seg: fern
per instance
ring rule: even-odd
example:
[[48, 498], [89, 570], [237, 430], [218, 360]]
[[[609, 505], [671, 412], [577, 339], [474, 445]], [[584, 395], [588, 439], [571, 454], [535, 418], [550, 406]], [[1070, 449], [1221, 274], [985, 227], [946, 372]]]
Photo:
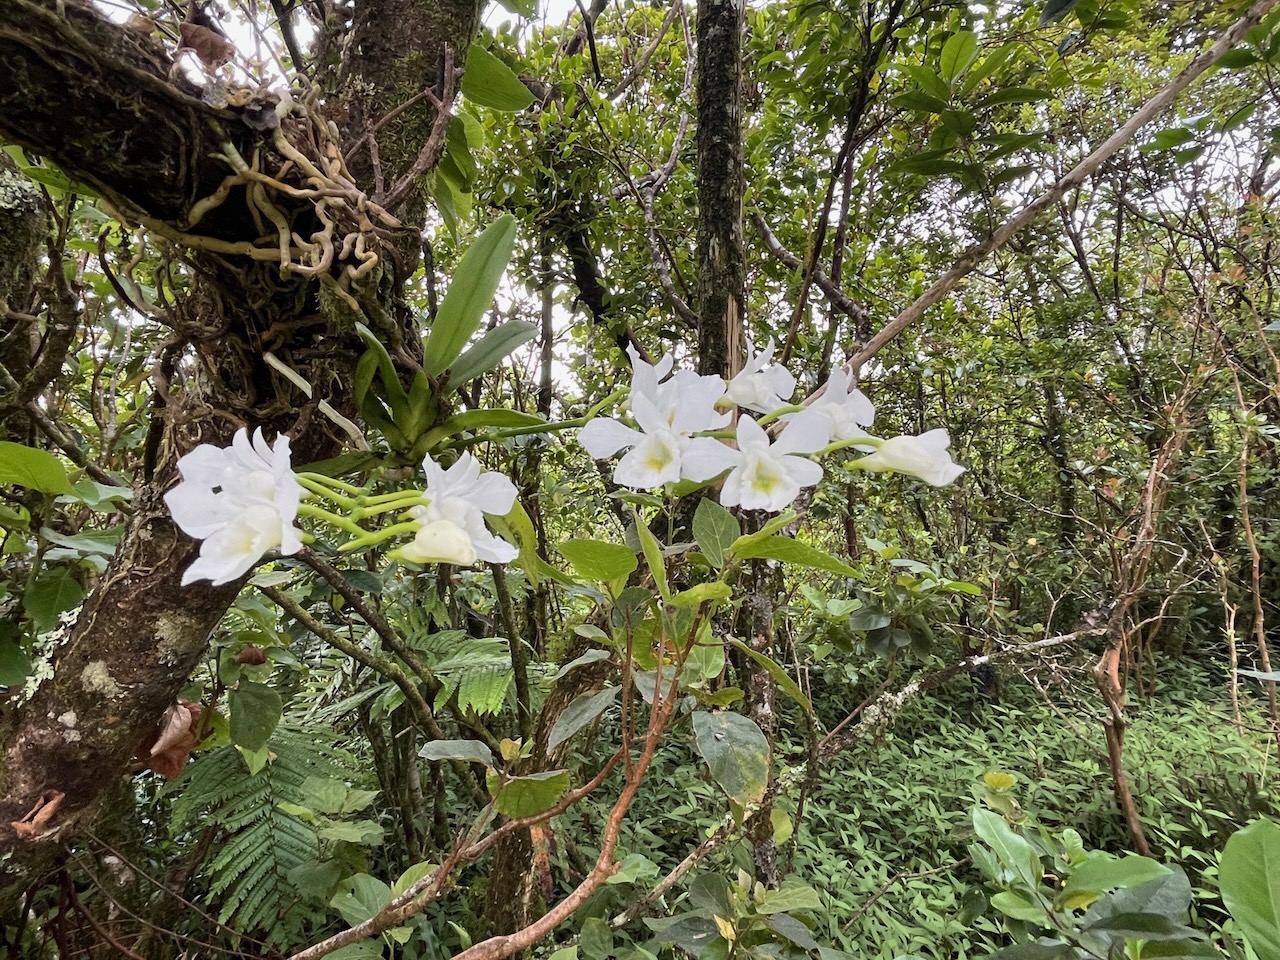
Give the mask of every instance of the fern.
[[461, 631], [446, 631], [413, 636], [411, 640], [414, 647], [425, 655], [429, 666], [442, 685], [434, 703], [438, 710], [456, 693], [458, 706], [461, 710], [472, 710], [479, 714], [494, 714], [503, 708], [514, 679], [506, 640], [498, 638], [473, 638]]
[[269, 746], [274, 758], [257, 775], [251, 775], [238, 751], [229, 745], [196, 759], [169, 789], [177, 793], [173, 806], [171, 828], [175, 834], [199, 826], [214, 825], [226, 832], [225, 843], [202, 869], [210, 900], [221, 904], [217, 919], [246, 932], [260, 933], [268, 943], [280, 945], [298, 941], [308, 923], [324, 921], [325, 915], [309, 908], [288, 875], [292, 869], [316, 861], [321, 850], [318, 835], [309, 824], [278, 807], [282, 801], [306, 806], [308, 799], [301, 787], [308, 776], [344, 779], [351, 759], [330, 744], [317, 741], [314, 731], [303, 732], [282, 726], [273, 733]]

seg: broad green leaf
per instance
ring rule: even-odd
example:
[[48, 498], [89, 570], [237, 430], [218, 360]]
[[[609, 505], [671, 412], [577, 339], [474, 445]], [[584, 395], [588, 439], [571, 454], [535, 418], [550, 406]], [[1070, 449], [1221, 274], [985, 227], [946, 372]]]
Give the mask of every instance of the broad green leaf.
[[893, 105], [906, 109], [935, 114], [941, 114], [949, 108], [946, 101], [919, 90], [911, 90], [892, 98]]
[[1012, 891], [1003, 891], [992, 896], [990, 901], [992, 906], [1006, 915], [1014, 919], [1042, 923], [1046, 923], [1046, 910], [1033, 902], [1020, 892]]
[[313, 860], [299, 864], [288, 871], [286, 875], [289, 881], [303, 894], [312, 898], [327, 900], [330, 896], [335, 885], [342, 876], [342, 866], [337, 862], [332, 860], [321, 863]]
[[1129, 940], [1157, 941], [1196, 938], [1203, 936], [1196, 931], [1162, 914], [1150, 913], [1124, 913], [1108, 917], [1084, 928], [1086, 932], [1106, 934], [1115, 943], [1119, 944]]
[[43, 571], [23, 594], [23, 605], [39, 632], [51, 630], [57, 624], [60, 614], [75, 608], [85, 596], [84, 589], [70, 571], [64, 568], [51, 568]]
[[463, 94], [474, 103], [500, 111], [515, 112], [523, 110], [534, 102], [534, 96], [513, 71], [504, 62], [477, 43], [469, 46], [461, 87]]
[[583, 922], [579, 937], [579, 943], [583, 957], [587, 960], [606, 960], [613, 952], [614, 939], [612, 931], [607, 921], [598, 917], [590, 917]]
[[347, 784], [333, 779], [313, 776], [309, 776], [302, 783], [301, 792], [313, 809], [325, 813], [340, 813], [348, 790]]
[[735, 544], [732, 552], [740, 559], [770, 559], [812, 568], [849, 577], [857, 577], [857, 572], [847, 564], [828, 554], [792, 538], [783, 536], [772, 536], [764, 539]]
[[[430, 376], [439, 376], [458, 358], [463, 348], [479, 326], [491, 304], [498, 285], [510, 259], [515, 237], [515, 218], [508, 213], [492, 223], [468, 249], [455, 270], [424, 347], [423, 365]], [[480, 49], [473, 45], [472, 51]]]
[[940, 55], [939, 70], [942, 78], [949, 83], [953, 83], [969, 69], [978, 56], [978, 43], [976, 34], [970, 31], [957, 31], [944, 44]]
[[0, 486], [16, 485], [48, 494], [72, 494], [73, 490], [68, 478], [67, 471], [59, 460], [48, 452], [8, 441], [0, 441]]
[[644, 923], [654, 934], [654, 939], [662, 943], [671, 943], [696, 958], [701, 956], [704, 950], [719, 939], [719, 931], [709, 910], [698, 910], [684, 913], [668, 918], [645, 918]]
[[339, 892], [333, 896], [330, 903], [350, 926], [355, 926], [369, 919], [391, 901], [391, 890], [384, 882], [367, 874], [357, 874], [342, 881], [339, 885]]
[[488, 746], [481, 741], [466, 739], [456, 740], [437, 740], [426, 743], [418, 751], [420, 757], [429, 761], [451, 761], [474, 762], [489, 766], [494, 766], [494, 757]]
[[732, 595], [732, 588], [722, 581], [717, 580], [698, 584], [673, 596], [670, 601], [671, 605], [677, 608], [685, 608], [696, 607], [705, 602], [717, 602], [729, 599]]
[[[495, 808], [506, 817], [518, 818], [536, 815], [552, 807], [568, 788], [570, 779], [567, 770], [555, 770], [524, 776], [510, 778], [498, 787], [495, 798]], [[496, 779], [496, 775], [491, 775], [491, 781]]]
[[1280, 827], [1270, 820], [1260, 819], [1232, 835], [1220, 857], [1219, 882], [1224, 904], [1250, 944], [1260, 957], [1272, 960], [1280, 956]]
[[1168, 868], [1151, 859], [1132, 854], [1117, 858], [1104, 854], [1096, 854], [1088, 860], [1074, 867], [1063, 890], [1064, 895], [1082, 891], [1104, 892], [1112, 889], [1135, 887], [1168, 874]]
[[1038, 885], [1042, 872], [1039, 856], [1029, 841], [1015, 833], [1003, 817], [988, 810], [979, 807], [973, 809], [973, 822], [975, 831], [981, 840], [989, 846], [1001, 864], [1013, 872], [1021, 881], [1034, 888]]
[[983, 108], [1001, 104], [1022, 103], [1039, 101], [1053, 98], [1052, 92], [1041, 89], [1025, 87], [1009, 87], [997, 90], [979, 102], [976, 106]]
[[419, 881], [433, 872], [438, 866], [432, 862], [420, 862], [410, 867], [404, 871], [392, 886], [391, 890], [393, 899], [398, 897]]
[[774, 680], [783, 691], [803, 708], [806, 713], [812, 713], [812, 705], [796, 683], [781, 665], [766, 655], [755, 650], [737, 638], [729, 638], [730, 643], [748, 656], [763, 668]]
[[767, 786], [769, 770], [769, 745], [759, 727], [750, 719], [735, 713], [723, 711], [714, 713], [696, 711], [691, 715], [697, 750], [707, 763], [712, 776], [730, 798], [741, 807], [761, 799]]
[[596, 649], [586, 652], [563, 666], [558, 670], [553, 679], [557, 680], [578, 668], [602, 660], [607, 660], [611, 655], [608, 651]]
[[821, 897], [812, 887], [793, 877], [784, 879], [779, 889], [766, 893], [758, 908], [759, 912], [766, 915], [786, 912], [803, 911], [821, 911], [823, 907]]
[[610, 687], [595, 693], [584, 693], [575, 698], [557, 718], [548, 737], [547, 750], [553, 749], [573, 736], [604, 713], [612, 704], [621, 688], [617, 687]]
[[816, 950], [819, 946], [808, 927], [800, 921], [786, 913], [779, 913], [770, 917], [768, 921], [768, 927], [792, 943], [804, 950]]
[[355, 821], [338, 821], [330, 823], [317, 831], [318, 835], [323, 839], [367, 845], [377, 845], [383, 839], [383, 828], [375, 822], [370, 820], [359, 820]]
[[242, 680], [230, 694], [230, 730], [233, 743], [252, 751], [259, 751], [264, 749], [282, 714], [282, 701], [278, 693], [268, 685]]
[[534, 324], [519, 320], [510, 320], [491, 330], [457, 359], [450, 367], [450, 382], [456, 386], [460, 386], [495, 367], [508, 355], [537, 336], [538, 329]]
[[561, 543], [556, 547], [568, 561], [580, 577], [589, 581], [606, 582], [628, 575], [638, 567], [638, 559], [631, 549], [623, 545], [583, 539], [571, 539]]
[[701, 875], [689, 885], [689, 901], [694, 907], [707, 910], [716, 915], [728, 916], [733, 914], [733, 893], [727, 880], [716, 873], [706, 873]]
[[1079, 0], [1047, 0], [1043, 8], [1039, 22], [1041, 26], [1060, 21], [1076, 6]]
[[615, 872], [606, 880], [606, 884], [615, 885], [634, 882], [640, 879], [648, 879], [657, 877], [659, 870], [659, 866], [641, 854], [630, 854], [622, 860]]
[[922, 65], [910, 64], [901, 64], [900, 69], [914, 80], [921, 91], [942, 103], [944, 109], [951, 95], [950, 85], [931, 69]]
[[1010, 58], [1019, 47], [1014, 43], [1007, 43], [988, 55], [972, 67], [967, 73], [961, 88], [962, 93], [968, 93], [975, 89], [981, 82], [995, 74]]
[[725, 554], [741, 535], [741, 528], [739, 522], [729, 510], [709, 498], [705, 497], [699, 501], [693, 520], [693, 534], [698, 547], [716, 569], [723, 567]]
[[32, 663], [27, 655], [19, 645], [9, 638], [0, 638], [0, 686], [14, 687], [22, 685], [32, 670]]
[[132, 488], [127, 486], [109, 485], [98, 482], [88, 478], [82, 478], [73, 484], [72, 498], [91, 507], [97, 507], [120, 500], [129, 500], [133, 498], [134, 492]]

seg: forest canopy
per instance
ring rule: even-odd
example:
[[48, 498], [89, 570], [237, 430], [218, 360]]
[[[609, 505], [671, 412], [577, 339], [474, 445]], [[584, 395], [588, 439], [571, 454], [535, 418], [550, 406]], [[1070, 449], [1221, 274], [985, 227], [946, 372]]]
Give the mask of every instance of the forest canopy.
[[1280, 715], [1271, 649], [1280, 583], [1280, 323], [1271, 271], [1280, 170], [1280, 11], [1253, 5], [1084, 0], [1004, 5], [937, 0], [479, 2], [462, 0], [0, 0], [0, 495], [0, 946], [10, 958], [186, 957], [615, 960], [1280, 958], [1280, 807], [1273, 784]]

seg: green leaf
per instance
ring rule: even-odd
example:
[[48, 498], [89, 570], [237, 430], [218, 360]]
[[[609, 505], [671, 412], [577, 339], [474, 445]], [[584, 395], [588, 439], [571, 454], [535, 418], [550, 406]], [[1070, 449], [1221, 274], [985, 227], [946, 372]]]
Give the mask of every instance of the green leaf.
[[434, 862], [421, 862], [409, 867], [404, 871], [392, 886], [391, 890], [393, 899], [405, 893], [408, 889], [435, 870], [437, 866]]
[[659, 594], [664, 601], [671, 601], [671, 594], [666, 569], [665, 562], [660, 545], [652, 533], [640, 518], [638, 512], [633, 511], [635, 530], [648, 566], [653, 576]]
[[821, 898], [815, 889], [797, 879], [790, 877], [784, 879], [779, 889], [767, 892], [757, 910], [762, 914], [769, 915], [786, 912], [805, 911], [821, 911], [823, 907]]
[[569, 786], [569, 773], [563, 770], [555, 770], [524, 776], [510, 778], [496, 790], [495, 805], [498, 811], [507, 817], [518, 818], [536, 815], [552, 807]]
[[962, 93], [968, 93], [975, 89], [982, 81], [990, 77], [995, 73], [1008, 61], [1018, 48], [1017, 43], [1007, 43], [988, 55], [969, 70], [961, 87]]
[[947, 102], [920, 90], [911, 90], [892, 98], [891, 102], [895, 105], [903, 108], [933, 114], [940, 114], [949, 109]]
[[513, 71], [501, 60], [478, 44], [472, 43], [468, 50], [466, 65], [461, 85], [462, 92], [471, 102], [500, 111], [515, 112], [523, 110], [534, 102], [534, 96]]
[[613, 933], [607, 921], [598, 917], [591, 917], [584, 921], [580, 932], [579, 941], [583, 956], [587, 960], [604, 960], [612, 954], [614, 942]]
[[1245, 938], [1261, 958], [1280, 958], [1280, 826], [1269, 820], [1261, 819], [1232, 835], [1228, 841], [1220, 861], [1219, 880], [1223, 901], [1228, 911], [1244, 933]]
[[635, 882], [640, 879], [646, 879], [658, 877], [659, 869], [658, 865], [641, 854], [630, 854], [622, 860], [617, 869], [605, 882], [610, 885], [616, 885]]
[[453, 416], [442, 426], [450, 433], [465, 430], [473, 430], [484, 427], [507, 428], [518, 428], [542, 425], [547, 422], [538, 416], [518, 411], [500, 408], [470, 410]]
[[552, 679], [557, 680], [578, 668], [596, 662], [609, 659], [611, 654], [604, 650], [595, 649], [590, 650], [561, 667]]
[[1073, 868], [1068, 881], [1063, 890], [1063, 896], [1080, 891], [1104, 892], [1112, 889], [1134, 887], [1164, 876], [1171, 872], [1168, 868], [1151, 859], [1132, 854], [1117, 858], [1104, 854], [1097, 854]]
[[1039, 23], [1042, 26], [1059, 21], [1065, 17], [1077, 4], [1080, 0], [1047, 0], [1042, 12]]
[[432, 762], [447, 761], [473, 762], [493, 767], [494, 757], [488, 746], [481, 741], [466, 739], [456, 740], [434, 740], [423, 745], [418, 752], [420, 757]]
[[725, 554], [741, 535], [741, 528], [739, 522], [730, 511], [712, 499], [704, 497], [698, 504], [693, 521], [693, 532], [695, 540], [702, 552], [717, 570], [723, 566]]
[[1107, 933], [1110, 939], [1117, 943], [1129, 940], [1155, 941], [1160, 940], [1179, 940], [1201, 936], [1194, 930], [1162, 914], [1148, 913], [1125, 913], [1108, 917], [1083, 929], [1086, 933]]
[[556, 546], [581, 578], [597, 582], [608, 582], [628, 575], [638, 567], [637, 556], [627, 546], [586, 539], [571, 539]]
[[84, 589], [70, 571], [64, 568], [51, 568], [42, 572], [23, 595], [23, 605], [39, 632], [46, 632], [56, 626], [60, 614], [75, 608], [82, 600], [85, 595]]
[[696, 711], [691, 715], [697, 751], [707, 763], [713, 778], [736, 804], [745, 806], [760, 799], [766, 788], [769, 770], [769, 745], [759, 727], [751, 720], [736, 713]]
[[1025, 87], [1010, 87], [997, 90], [979, 102], [976, 106], [983, 108], [1003, 104], [1034, 102], [1053, 98], [1053, 94], [1041, 89]]
[[362, 873], [347, 878], [339, 884], [339, 892], [331, 899], [330, 903], [350, 926], [355, 926], [366, 921], [378, 913], [391, 899], [391, 890], [383, 881]]
[[914, 80], [920, 91], [941, 102], [944, 108], [951, 95], [950, 85], [931, 69], [922, 65], [904, 64], [899, 67]]
[[[515, 239], [515, 218], [508, 213], [492, 223], [469, 248], [456, 268], [425, 344], [423, 364], [429, 375], [438, 376], [455, 361], [470, 338], [479, 326], [492, 301], [500, 280], [509, 262]], [[480, 49], [473, 45], [471, 51]]]
[[242, 680], [230, 694], [230, 734], [234, 743], [251, 751], [263, 750], [280, 719], [283, 705], [279, 694], [268, 685]]
[[450, 367], [450, 382], [456, 386], [460, 386], [493, 368], [512, 352], [531, 340], [537, 335], [538, 329], [534, 324], [519, 320], [510, 320], [489, 331], [475, 344], [458, 358]]
[[940, 55], [939, 72], [945, 81], [952, 83], [967, 71], [977, 58], [978, 52], [978, 43], [976, 34], [970, 31], [957, 31], [944, 44]]
[[756, 662], [770, 675], [782, 690], [802, 707], [807, 714], [812, 712], [812, 707], [810, 701], [783, 667], [771, 658], [753, 649], [739, 639], [730, 637], [729, 642]]
[[786, 913], [780, 913], [770, 917], [767, 923], [768, 927], [792, 943], [804, 950], [816, 950], [819, 946], [808, 927], [798, 920]]
[[[973, 809], [973, 822], [975, 831], [979, 837], [994, 853], [1001, 864], [1014, 872], [1018, 878], [1032, 888], [1037, 886], [1042, 874], [1040, 859], [1031, 843], [1011, 829], [1005, 818], [981, 807]], [[1000, 909], [1005, 910], [992, 899], [992, 903]]]
[[575, 698], [557, 718], [548, 736], [547, 750], [553, 749], [573, 736], [604, 713], [617, 697], [621, 687], [610, 687], [595, 693], [584, 693]]
[[1022, 893], [1014, 891], [1003, 891], [991, 896], [991, 905], [1004, 914], [1014, 919], [1043, 924], [1046, 920], [1046, 910], [1038, 905], [1033, 903]]
[[12, 640], [5, 638], [0, 638], [0, 686], [15, 687], [23, 684], [32, 671], [32, 664], [26, 653]]
[[760, 540], [740, 541], [731, 548], [734, 555], [742, 559], [770, 559], [812, 568], [849, 577], [856, 577], [857, 573], [851, 566], [826, 553], [792, 538], [783, 536], [773, 536]]
[[53, 494], [73, 494], [66, 470], [57, 458], [45, 451], [8, 441], [0, 441], [0, 485], [17, 485], [41, 492]]

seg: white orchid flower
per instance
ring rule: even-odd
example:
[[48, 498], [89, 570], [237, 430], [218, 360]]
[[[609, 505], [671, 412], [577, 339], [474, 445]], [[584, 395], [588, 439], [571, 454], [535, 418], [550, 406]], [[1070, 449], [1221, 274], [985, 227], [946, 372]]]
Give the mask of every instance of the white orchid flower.
[[715, 404], [725, 393], [722, 378], [683, 371], [664, 381], [674, 365], [669, 354], [656, 365], [646, 364], [633, 349], [631, 354], [635, 371], [629, 398], [630, 411], [639, 429], [627, 425], [615, 418], [596, 418], [579, 430], [578, 439], [593, 459], [605, 459], [629, 448], [615, 470], [614, 479], [618, 484], [636, 489], [653, 489], [685, 478], [701, 482], [724, 470], [723, 462], [710, 474], [686, 466], [686, 456], [692, 451], [717, 451], [725, 448], [714, 439], [692, 436], [697, 433], [719, 429], [729, 421], [729, 415], [716, 412]]
[[503, 516], [513, 508], [517, 493], [512, 481], [500, 473], [483, 471], [475, 457], [467, 451], [450, 468], [444, 469], [429, 456], [424, 459], [423, 468], [427, 483], [424, 494], [431, 502], [426, 506], [414, 507], [409, 513], [422, 523], [413, 541], [399, 548], [398, 555], [403, 559], [418, 563], [450, 563], [469, 566], [480, 560], [496, 563], [506, 563], [516, 558], [518, 551], [516, 547], [492, 534], [485, 525], [484, 514]]
[[276, 549], [289, 556], [303, 548], [294, 524], [302, 491], [292, 472], [289, 438], [281, 434], [271, 447], [258, 428], [251, 441], [245, 428], [237, 431], [230, 447], [223, 448], [201, 443], [177, 462], [182, 481], [163, 497], [175, 522], [187, 535], [203, 541], [199, 558], [183, 573], [182, 585], [206, 578], [216, 586], [235, 580], [251, 569], [269, 550]]
[[770, 339], [764, 350], [758, 354], [754, 353], [749, 346], [747, 362], [743, 369], [728, 382], [726, 393], [727, 398], [737, 405], [764, 413], [769, 413], [785, 405], [795, 391], [796, 381], [792, 374], [781, 366], [766, 367], [773, 355], [775, 348], [774, 340]]
[[828, 443], [827, 423], [822, 417], [806, 412], [788, 423], [776, 440], [771, 443], [767, 432], [748, 416], [740, 416], [737, 432], [737, 450], [721, 444], [718, 453], [695, 454], [691, 467], [722, 473], [726, 466], [732, 467], [724, 482], [719, 501], [724, 505], [779, 512], [791, 504], [803, 488], [818, 484], [823, 474], [822, 467], [804, 456], [819, 450]]
[[944, 429], [934, 429], [918, 436], [898, 436], [884, 440], [874, 452], [854, 462], [852, 466], [874, 472], [892, 471], [915, 476], [934, 486], [945, 486], [952, 482], [964, 472], [966, 468], [954, 463], [949, 452], [950, 438]]
[[[851, 387], [849, 372], [842, 367], [832, 373], [819, 397], [810, 404], [806, 411], [821, 414], [829, 423], [829, 438], [835, 440], [849, 440], [866, 435], [865, 429], [874, 422], [874, 407], [868, 398], [857, 387]], [[790, 419], [797, 415], [792, 415], [783, 419]]]

